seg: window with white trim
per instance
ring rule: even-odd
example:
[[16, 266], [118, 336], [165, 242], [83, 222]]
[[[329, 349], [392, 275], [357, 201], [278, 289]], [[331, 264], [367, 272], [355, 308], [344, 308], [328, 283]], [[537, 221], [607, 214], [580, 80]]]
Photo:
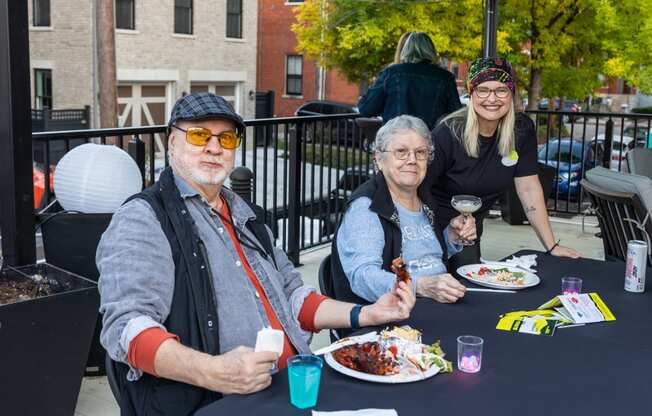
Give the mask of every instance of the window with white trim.
[[226, 34], [226, 38], [242, 38], [242, 0], [227, 0], [227, 11]]
[[181, 34], [193, 34], [193, 0], [175, 0], [174, 21], [174, 33]]
[[302, 95], [302, 69], [303, 59], [302, 55], [287, 55], [286, 68], [286, 95]]
[[50, 0], [33, 0], [32, 7], [33, 5], [33, 26], [46, 27], [51, 26], [50, 11]]
[[135, 0], [115, 0], [115, 25], [116, 29], [135, 30]]
[[53, 109], [52, 86], [52, 73], [50, 69], [34, 69], [34, 80], [35, 84], [34, 93], [35, 94], [34, 99], [35, 108], [40, 110], [45, 109]]

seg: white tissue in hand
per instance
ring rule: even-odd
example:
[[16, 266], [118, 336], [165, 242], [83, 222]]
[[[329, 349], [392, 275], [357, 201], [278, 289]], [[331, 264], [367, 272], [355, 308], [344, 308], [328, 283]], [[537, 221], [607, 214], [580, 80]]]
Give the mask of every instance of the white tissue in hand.
[[278, 353], [279, 355], [283, 352], [284, 340], [284, 335], [283, 331], [270, 328], [264, 328], [259, 331], [258, 330], [255, 348], [255, 352], [267, 351], [274, 352]]

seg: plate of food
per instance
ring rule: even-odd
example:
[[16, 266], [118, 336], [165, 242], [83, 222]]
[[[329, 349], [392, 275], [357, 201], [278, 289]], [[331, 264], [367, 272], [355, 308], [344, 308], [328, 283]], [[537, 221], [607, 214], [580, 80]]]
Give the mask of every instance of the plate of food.
[[373, 382], [386, 383], [407, 383], [427, 379], [441, 372], [452, 372], [452, 363], [444, 359], [444, 353], [438, 343], [430, 345], [421, 344], [421, 332], [408, 326], [386, 329], [378, 333], [374, 332], [356, 337], [351, 337], [337, 341], [333, 346], [337, 348], [326, 353], [324, 357], [327, 364], [336, 371], [354, 378]]
[[541, 279], [535, 274], [519, 268], [505, 264], [472, 264], [457, 268], [457, 273], [468, 280], [479, 285], [491, 288], [502, 289], [522, 289], [538, 285]]

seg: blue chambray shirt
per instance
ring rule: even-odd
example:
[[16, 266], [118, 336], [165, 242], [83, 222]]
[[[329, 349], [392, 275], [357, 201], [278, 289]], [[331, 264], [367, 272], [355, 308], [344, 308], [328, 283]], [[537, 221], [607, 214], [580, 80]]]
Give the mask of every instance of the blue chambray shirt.
[[[103, 315], [103, 327], [100, 340], [113, 359], [128, 364], [126, 358], [130, 342], [143, 330], [153, 327], [164, 328], [163, 324], [169, 315], [173, 294], [175, 273], [170, 246], [150, 205], [142, 199], [134, 199], [121, 207], [114, 215], [98, 246], [96, 261], [99, 271], [100, 311]], [[223, 353], [242, 345], [254, 348], [257, 331], [270, 324], [259, 296], [247, 275], [232, 242], [219, 217], [195, 190], [179, 176], [175, 175], [175, 182], [189, 212], [196, 224], [199, 236], [205, 244], [213, 277], [218, 312], [220, 351]], [[299, 353], [310, 353], [309, 344], [312, 334], [302, 330], [297, 320], [305, 297], [317, 290], [303, 283], [300, 275], [280, 248], [273, 249], [279, 271], [258, 252], [242, 245], [243, 251], [290, 340]], [[245, 226], [245, 221], [256, 217], [249, 206], [229, 189], [223, 188], [222, 193], [230, 207], [235, 227], [253, 239], [253, 235]], [[132, 368], [127, 376], [128, 380], [136, 380], [143, 374], [140, 370]]]
[[[363, 196], [353, 201], [345, 214], [337, 236], [337, 247], [341, 264], [355, 294], [371, 302], [375, 302], [378, 298], [392, 289], [396, 280], [395, 275], [382, 269], [382, 254], [385, 242], [381, 223], [378, 215], [370, 210], [371, 199]], [[419, 277], [432, 276], [448, 272], [442, 260], [443, 250], [424, 212], [412, 212], [395, 202], [399, 216], [402, 238], [402, 256], [412, 277], [415, 289]], [[448, 234], [445, 229], [444, 235], [449, 257], [461, 251], [462, 246], [448, 242]]]

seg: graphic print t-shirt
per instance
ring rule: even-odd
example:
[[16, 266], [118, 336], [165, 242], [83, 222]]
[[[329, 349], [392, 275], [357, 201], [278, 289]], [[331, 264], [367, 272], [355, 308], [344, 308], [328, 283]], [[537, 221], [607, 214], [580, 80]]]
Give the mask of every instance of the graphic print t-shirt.
[[410, 211], [396, 202], [396, 206], [399, 214], [402, 237], [402, 246], [403, 258], [412, 277], [425, 276], [432, 276], [447, 272], [442, 260], [443, 251], [435, 234], [427, 219], [426, 214], [421, 210], [417, 212]]

